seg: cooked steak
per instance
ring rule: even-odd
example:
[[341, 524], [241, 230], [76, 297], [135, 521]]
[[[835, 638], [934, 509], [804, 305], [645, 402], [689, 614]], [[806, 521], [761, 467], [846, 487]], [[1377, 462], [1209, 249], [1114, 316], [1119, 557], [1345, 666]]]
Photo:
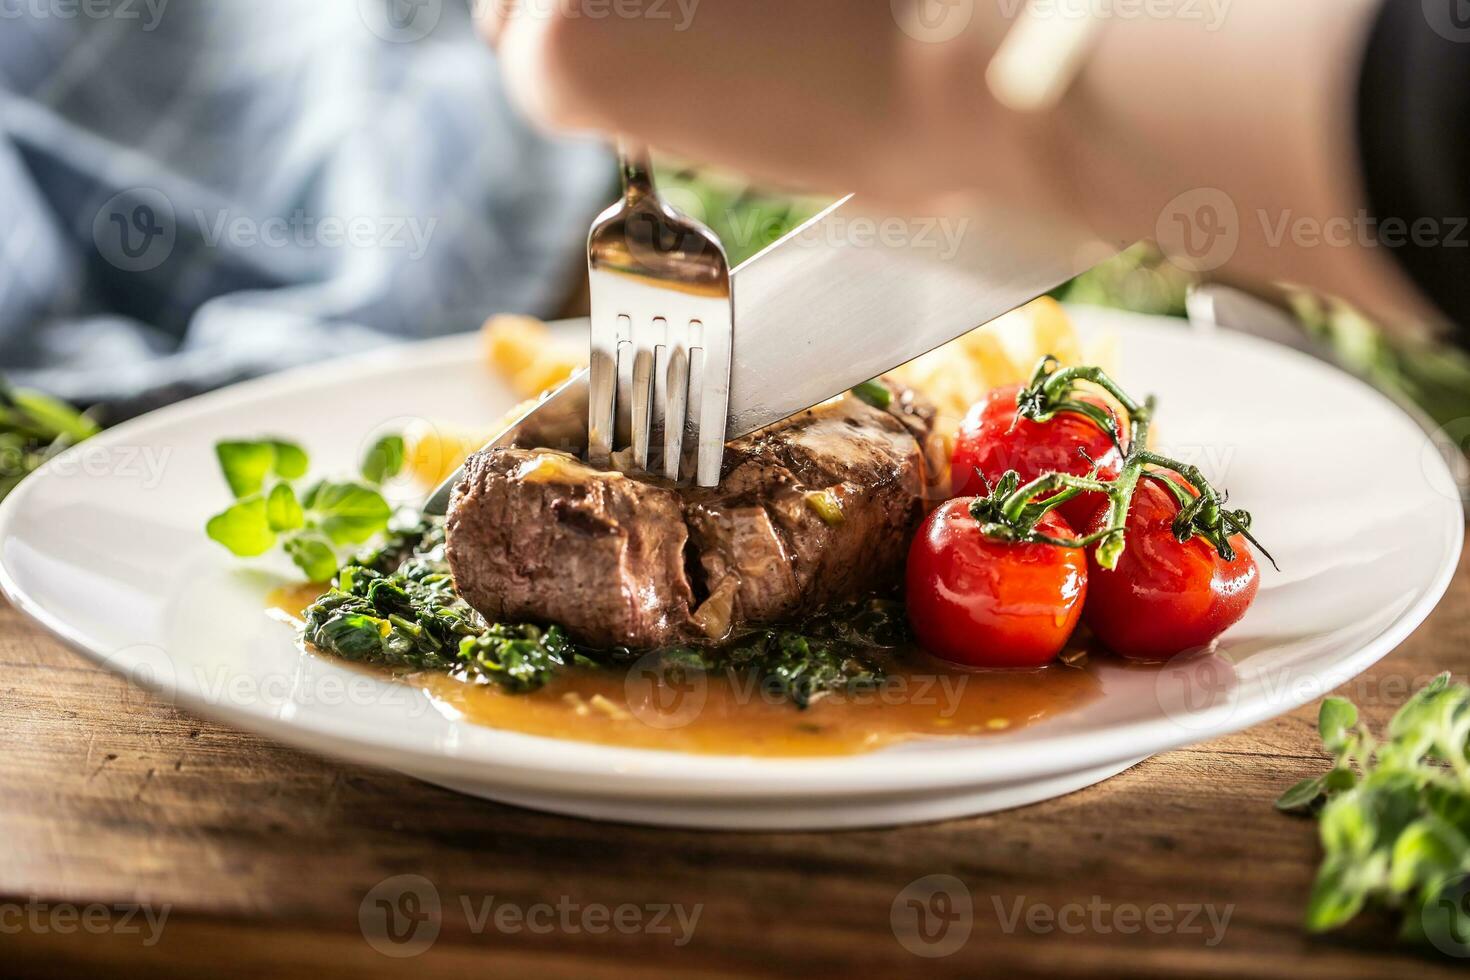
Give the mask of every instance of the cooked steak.
[[591, 646], [644, 648], [721, 638], [734, 628], [783, 622], [839, 600], [863, 595], [898, 581], [911, 536], [922, 516], [927, 473], [924, 451], [934, 413], [907, 390], [892, 387], [893, 401], [886, 411], [848, 395], [729, 444], [718, 488], [676, 488], [660, 481], [592, 470], [568, 456], [546, 450], [494, 449], [472, 456], [449, 507], [446, 552], [460, 595], [490, 620], [559, 623], [578, 641]]
[[681, 497], [675, 490], [591, 469], [562, 454], [537, 450], [499, 449], [473, 455], [451, 501], [447, 525], [446, 553], [459, 594], [490, 621], [558, 623], [575, 639], [593, 645], [644, 647], [666, 644], [688, 628], [693, 597], [684, 569], [687, 534]]

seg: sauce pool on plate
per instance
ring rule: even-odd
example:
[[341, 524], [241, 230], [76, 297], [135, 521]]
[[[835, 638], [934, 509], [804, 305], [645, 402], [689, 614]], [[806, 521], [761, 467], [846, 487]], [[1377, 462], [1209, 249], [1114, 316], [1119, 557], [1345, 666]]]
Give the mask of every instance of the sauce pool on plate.
[[[661, 673], [636, 662], [626, 670], [571, 668], [532, 694], [510, 694], [495, 685], [464, 680], [452, 674], [429, 671], [405, 673], [374, 667], [357, 668], [419, 688], [444, 715], [508, 731], [599, 744], [690, 753], [786, 757], [850, 755], [918, 739], [1004, 734], [1072, 710], [1100, 696], [1099, 682], [1085, 669], [1058, 664], [1031, 671], [966, 671], [915, 651], [900, 659], [882, 686], [868, 690], [830, 693], [804, 710], [744, 672], [719, 670]], [[299, 627], [303, 610], [325, 591], [322, 585], [298, 585], [274, 590], [266, 601], [270, 616]]]

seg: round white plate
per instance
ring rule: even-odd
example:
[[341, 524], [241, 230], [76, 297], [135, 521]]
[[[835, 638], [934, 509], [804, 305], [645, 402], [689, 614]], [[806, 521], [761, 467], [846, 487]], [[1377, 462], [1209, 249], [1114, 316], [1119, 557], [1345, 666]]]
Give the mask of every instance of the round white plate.
[[1258, 534], [1281, 562], [1280, 573], [1265, 567], [1259, 600], [1212, 656], [1149, 670], [1094, 657], [1102, 697], [1045, 722], [997, 736], [916, 742], [858, 756], [804, 759], [705, 756], [609, 747], [509, 733], [447, 717], [418, 692], [298, 651], [289, 629], [263, 616], [264, 596], [291, 574], [284, 562], [241, 563], [204, 537], [203, 523], [228, 500], [211, 448], [217, 439], [275, 433], [300, 440], [321, 473], [349, 473], [373, 435], [421, 418], [482, 427], [515, 401], [486, 371], [472, 336], [433, 341], [274, 376], [194, 399], [118, 427], [57, 458], [26, 481], [0, 507], [0, 587], [17, 606], [77, 650], [193, 712], [315, 751], [398, 770], [477, 795], [565, 813], [654, 824], [739, 828], [846, 827], [938, 819], [1026, 804], [1095, 783], [1155, 753], [1241, 729], [1315, 699], [1382, 658], [1423, 620], [1449, 584], [1463, 539], [1462, 506], [1448, 465], [1410, 415], [1361, 383], [1303, 355], [1242, 336], [1190, 334], [1180, 323], [1097, 310], [1075, 310], [1083, 333], [1113, 332], [1121, 343], [1124, 384], [1160, 395], [1163, 447], [1197, 462], [1255, 514]]

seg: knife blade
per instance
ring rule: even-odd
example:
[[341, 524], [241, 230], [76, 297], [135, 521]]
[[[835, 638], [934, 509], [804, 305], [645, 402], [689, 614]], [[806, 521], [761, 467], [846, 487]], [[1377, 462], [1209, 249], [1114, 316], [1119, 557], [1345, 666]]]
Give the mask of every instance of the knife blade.
[[865, 212], [855, 197], [849, 195], [734, 270], [735, 323], [728, 432], [732, 439], [790, 416], [916, 358], [1050, 291], [1096, 262], [1096, 255], [1083, 259], [1074, 248], [1057, 249], [1057, 231], [998, 209], [942, 218], [876, 216]]
[[[735, 321], [727, 437], [734, 439], [788, 417], [898, 367], [1055, 288], [1098, 260], [1055, 245], [1066, 238], [1050, 228], [997, 209], [940, 219], [873, 215], [850, 194], [738, 266], [732, 273]], [[583, 369], [513, 422], [483, 448], [517, 445], [581, 452], [586, 448], [587, 380]], [[462, 467], [440, 485], [425, 505], [425, 514], [443, 515]]]

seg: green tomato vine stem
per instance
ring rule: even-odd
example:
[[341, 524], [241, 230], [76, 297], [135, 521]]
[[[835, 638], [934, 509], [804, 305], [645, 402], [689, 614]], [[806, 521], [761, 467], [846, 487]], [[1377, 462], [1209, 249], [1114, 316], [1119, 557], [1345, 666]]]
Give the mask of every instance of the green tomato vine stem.
[[[1237, 556], [1229, 538], [1240, 533], [1275, 566], [1276, 562], [1251, 533], [1251, 517], [1245, 510], [1226, 510], [1223, 497], [1196, 467], [1148, 450], [1149, 430], [1158, 406], [1152, 395], [1139, 404], [1098, 366], [1062, 368], [1054, 355], [1041, 358], [1026, 388], [1018, 395], [1016, 419], [1045, 423], [1064, 413], [1082, 415], [1109, 435], [1125, 456], [1119, 475], [1111, 480], [1099, 480], [1096, 466], [1088, 478], [1053, 472], [1021, 486], [1019, 473], [1009, 472], [971, 505], [971, 512], [986, 535], [1000, 540], [1041, 543], [1082, 549], [1096, 545], [1095, 557], [1102, 568], [1115, 569], [1127, 547], [1126, 523], [1140, 479], [1151, 478], [1170, 492], [1180, 508], [1171, 530], [1182, 544], [1197, 535], [1209, 542], [1226, 562]], [[1085, 492], [1106, 494], [1109, 501], [1105, 526], [1091, 535], [1063, 539], [1038, 532], [1035, 527], [1048, 512]], [[1078, 396], [1077, 385], [1083, 381], [1095, 385], [1115, 399], [1128, 417], [1128, 440], [1125, 448], [1114, 413]], [[1160, 469], [1176, 473], [1196, 491], [1192, 495], [1174, 481], [1159, 475]]]

